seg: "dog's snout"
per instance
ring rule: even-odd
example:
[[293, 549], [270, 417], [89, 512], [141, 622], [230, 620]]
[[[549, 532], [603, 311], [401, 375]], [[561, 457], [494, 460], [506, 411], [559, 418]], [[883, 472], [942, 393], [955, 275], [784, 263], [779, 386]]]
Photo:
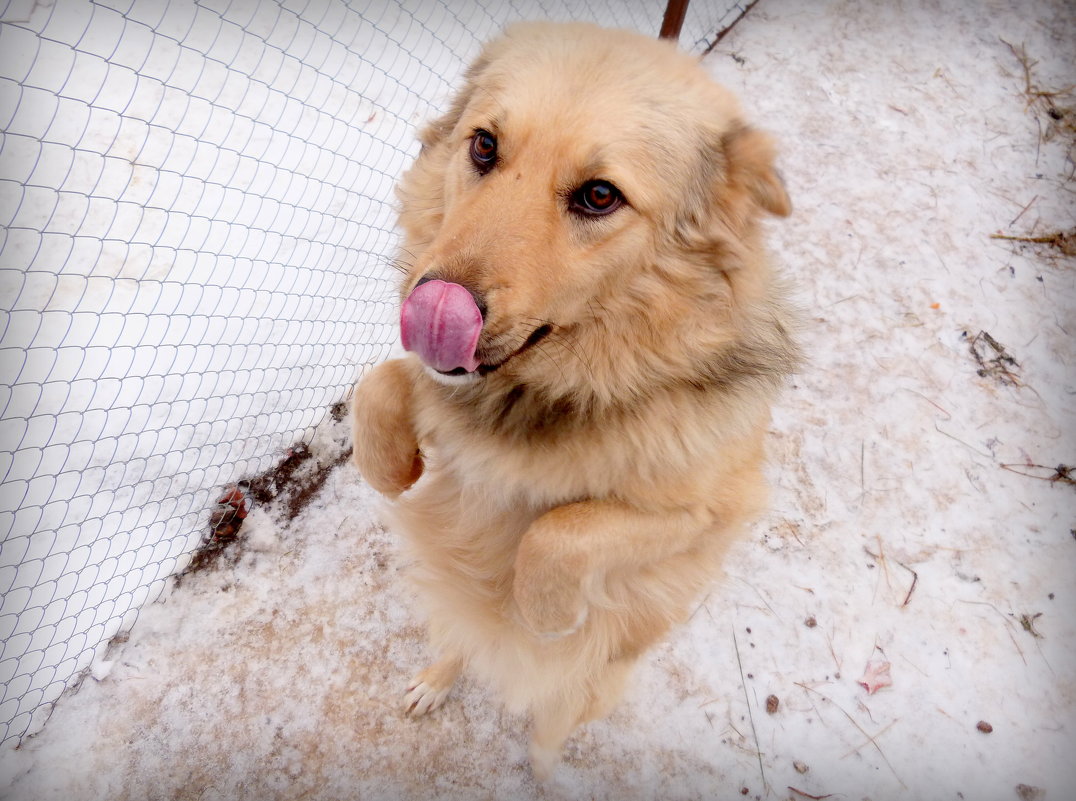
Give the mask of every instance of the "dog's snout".
[[423, 275], [415, 284], [411, 291], [412, 292], [420, 286], [432, 280], [441, 280], [450, 283], [455, 283], [465, 288], [472, 297], [484, 321], [487, 316], [487, 305], [483, 293], [474, 286], [466, 281], [462, 280], [454, 280], [452, 276], [443, 274], [435, 270], [431, 270]]

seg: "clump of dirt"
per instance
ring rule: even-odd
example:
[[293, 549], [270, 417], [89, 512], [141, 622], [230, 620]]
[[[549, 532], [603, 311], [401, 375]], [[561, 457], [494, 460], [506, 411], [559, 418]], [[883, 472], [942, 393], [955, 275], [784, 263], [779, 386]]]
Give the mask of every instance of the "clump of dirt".
[[1041, 788], [1024, 784], [1017, 784], [1014, 789], [1018, 798], [1022, 801], [1040, 801], [1045, 798], [1046, 794], [1045, 790]]
[[176, 577], [177, 583], [190, 574], [215, 568], [223, 562], [234, 565], [239, 559], [243, 537], [242, 524], [254, 505], [269, 507], [273, 503], [281, 523], [286, 525], [300, 514], [324, 485], [333, 469], [347, 460], [352, 455], [345, 423], [347, 403], [339, 402], [330, 408], [333, 447], [326, 454], [316, 455], [306, 443], [300, 442], [288, 448], [278, 463], [268, 470], [225, 487], [215, 505], [211, 508], [207, 523], [208, 531], [187, 567]]

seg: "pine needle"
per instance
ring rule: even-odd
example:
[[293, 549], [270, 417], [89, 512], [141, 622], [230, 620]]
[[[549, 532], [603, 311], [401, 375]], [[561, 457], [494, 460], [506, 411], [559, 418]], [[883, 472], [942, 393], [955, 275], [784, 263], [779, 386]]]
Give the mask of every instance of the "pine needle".
[[753, 736], [755, 741], [759, 767], [764, 790], [768, 790], [768, 784], [765, 775], [761, 756], [761, 752], [748, 694], [746, 687], [738, 643], [734, 627], [732, 631], [735, 650], [743, 689]]

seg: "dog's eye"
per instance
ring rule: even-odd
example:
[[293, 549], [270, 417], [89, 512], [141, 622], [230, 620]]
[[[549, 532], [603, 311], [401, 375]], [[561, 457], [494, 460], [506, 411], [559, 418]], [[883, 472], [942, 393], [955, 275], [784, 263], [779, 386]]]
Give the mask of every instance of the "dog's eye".
[[473, 163], [480, 173], [486, 173], [494, 166], [497, 160], [497, 140], [490, 132], [482, 130], [477, 130], [471, 140], [470, 149], [470, 157]]
[[612, 184], [606, 181], [597, 180], [585, 183], [572, 195], [571, 202], [573, 210], [592, 216], [598, 216], [608, 214], [614, 211], [622, 205], [623, 197], [619, 190]]

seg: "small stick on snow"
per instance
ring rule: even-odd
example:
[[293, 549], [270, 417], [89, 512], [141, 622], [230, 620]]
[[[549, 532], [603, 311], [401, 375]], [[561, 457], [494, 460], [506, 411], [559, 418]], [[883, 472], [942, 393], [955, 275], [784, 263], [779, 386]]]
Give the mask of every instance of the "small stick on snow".
[[991, 458], [991, 455], [980, 450], [958, 438], [944, 431], [938, 426], [935, 420], [934, 426], [936, 430], [939, 433], [951, 439], [972, 451], [986, 458]]
[[828, 631], [826, 635], [828, 645], [838, 673], [841, 671], [842, 665], [835, 652], [832, 639]]
[[832, 797], [832, 794], [814, 795], [807, 793], [791, 786], [787, 786], [787, 789], [804, 798], [811, 799], [818, 801]]
[[861, 458], [860, 481], [861, 492], [860, 495], [860, 505], [862, 501], [866, 493], [865, 486], [865, 441], [861, 440]]
[[738, 579], [755, 593], [767, 608], [779, 621], [783, 622], [783, 620], [779, 614], [773, 608], [765, 597], [754, 585], [742, 578]]
[[986, 606], [990, 608], [998, 614], [1006, 624], [1005, 630], [1021, 658], [1025, 666], [1028, 664], [1023, 651], [1012, 634], [1010, 627], [1014, 625], [1010, 619], [999, 609], [993, 604], [989, 602], [958, 599], [957, 602], [961, 603]]
[[907, 607], [911, 599], [911, 597], [917, 585], [918, 579], [918, 575], [916, 571], [898, 561], [898, 565], [910, 571], [912, 575], [912, 582], [901, 606], [901, 608]]
[[849, 751], [840, 758], [843, 759], [861, 750], [865, 746], [869, 744], [876, 744], [875, 740], [889, 730], [900, 719], [895, 719], [878, 732], [872, 737], [870, 737], [858, 746]]
[[[1072, 475], [1074, 468], [1068, 465], [1062, 464], [1052, 468], [1044, 465], [1035, 464], [1003, 463], [1000, 467], [1016, 474], [1041, 480], [1045, 480], [1055, 483], [1059, 482], [1076, 486], [1076, 480]], [[1036, 475], [1015, 469], [1021, 467], [1028, 469], [1052, 471], [1050, 475]]]
[[1007, 46], [1023, 67], [1025, 80], [1025, 94], [1029, 97], [1028, 106], [1035, 99], [1056, 97], [1065, 95], [1076, 89], [1076, 85], [1072, 85], [1064, 89], [1053, 91], [1042, 90], [1032, 84], [1031, 70], [1039, 61], [1030, 62], [1023, 44], [1018, 51], [1011, 43], [999, 37], [1000, 41]]
[[[699, 611], [705, 607], [709, 615], [709, 610], [707, 606], [709, 600], [712, 594], [712, 591], [706, 595], [702, 601], [696, 608], [692, 613], [688, 619], [688, 623], [697, 615]], [[712, 614], [710, 614], [711, 618], [712, 620]]]
[[878, 752], [887, 766], [904, 789], [907, 789], [907, 785], [903, 782], [897, 773], [879, 745], [858, 723], [854, 718], [834, 701], [820, 692], [800, 682], [793, 682], [798, 686], [807, 691], [815, 694], [831, 704], [847, 718], [857, 730], [861, 732], [875, 748]]
[[880, 536], [876, 534], [876, 541], [878, 545], [878, 554], [872, 553], [869, 548], [864, 547], [865, 552], [876, 560], [880, 565], [885, 578], [886, 586], [892, 587], [891, 577], [888, 568], [888, 560], [884, 552], [884, 547], [882, 542]]
[[732, 632], [734, 642], [734, 646], [741, 678], [741, 683], [744, 691], [745, 701], [747, 705], [749, 718], [756, 747], [756, 751], [763, 787], [768, 789], [769, 786], [766, 780], [761, 757], [761, 752], [755, 727], [749, 698], [744, 677], [741, 659], [735, 629]]
[[1035, 195], [1022, 209], [1017, 216], [1010, 221], [1009, 226], [1010, 227], [1016, 223], [1019, 219], [1031, 206], [1038, 198], [1040, 196]]
[[[899, 560], [893, 560], [912, 575], [912, 581], [903, 601], [900, 606], [902, 608], [906, 607], [909, 603], [918, 581], [918, 575], [916, 571]], [[885, 556], [880, 538], [878, 538], [879, 546], [879, 554], [875, 554], [868, 548], [864, 547], [865, 552], [881, 564], [886, 580], [888, 586], [890, 582], [890, 576], [887, 568], [888, 560]]]
[[1034, 244], [1048, 244], [1066, 253], [1072, 247], [1071, 242], [1074, 235], [1072, 231], [1067, 232], [1059, 230], [1046, 235], [1036, 236], [1030, 236], [1012, 235], [996, 233], [990, 235], [990, 239], [1013, 241]]

